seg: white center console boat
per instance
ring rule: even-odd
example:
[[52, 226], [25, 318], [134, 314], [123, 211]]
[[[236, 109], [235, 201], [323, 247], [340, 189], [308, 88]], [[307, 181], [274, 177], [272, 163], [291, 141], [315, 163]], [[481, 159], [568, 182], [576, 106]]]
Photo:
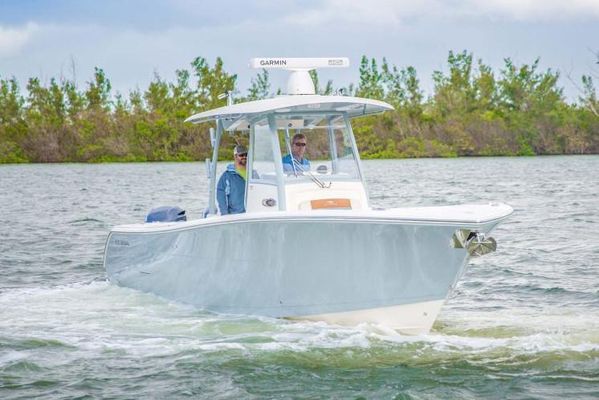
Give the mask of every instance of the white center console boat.
[[[252, 66], [260, 68], [284, 68], [292, 71], [288, 86], [288, 95], [226, 106], [191, 116], [187, 121], [194, 123], [214, 121], [216, 130], [211, 130], [213, 156], [209, 164], [210, 201], [204, 218], [190, 221], [175, 221], [182, 218], [157, 218], [163, 221], [113, 227], [107, 240], [104, 262], [110, 282], [137, 289], [219, 313], [242, 314], [324, 321], [335, 324], [352, 325], [360, 323], [382, 324], [407, 334], [422, 334], [430, 330], [444, 302], [464, 272], [468, 258], [496, 250], [495, 241], [487, 235], [495, 226], [512, 213], [512, 208], [500, 203], [435, 207], [373, 209], [370, 205], [359, 156], [350, 122], [352, 118], [379, 113], [393, 109], [383, 101], [337, 95], [331, 96], [316, 95], [308, 71], [314, 68], [348, 66], [346, 58], [314, 59], [252, 59]], [[218, 215], [215, 198], [218, 149], [223, 133], [239, 131], [249, 134], [248, 170], [245, 197], [245, 214]], [[305, 135], [307, 163], [284, 163], [284, 157], [292, 153], [291, 138], [298, 133]]]

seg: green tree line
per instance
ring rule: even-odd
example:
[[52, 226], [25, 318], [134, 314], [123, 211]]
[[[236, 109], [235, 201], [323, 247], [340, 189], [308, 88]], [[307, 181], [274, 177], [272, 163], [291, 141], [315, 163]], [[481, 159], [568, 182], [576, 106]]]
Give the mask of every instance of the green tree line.
[[[315, 72], [311, 75], [320, 94], [341, 93], [387, 101], [396, 108], [393, 112], [357, 119], [354, 126], [358, 146], [364, 158], [440, 157], [491, 155], [599, 154], [599, 104], [592, 74], [582, 76], [579, 88], [580, 96], [576, 101], [567, 102], [559, 82], [560, 74], [550, 69], [541, 71], [538, 59], [529, 64], [518, 65], [507, 58], [502, 68], [496, 71], [465, 50], [459, 53], [449, 52], [446, 71], [435, 71], [432, 77], [434, 88], [429, 96], [425, 95], [414, 67], [401, 68], [363, 55], [360, 64], [358, 83], [337, 89], [331, 80], [322, 86]], [[145, 90], [132, 90], [126, 95], [113, 92], [111, 83], [102, 68], [95, 68], [93, 78], [80, 89], [73, 79], [50, 79], [49, 84], [31, 77], [23, 91], [15, 78], [0, 76], [0, 163], [37, 162], [83, 162], [200, 160], [210, 156], [209, 126], [184, 123], [184, 119], [192, 114], [224, 105], [227, 100], [220, 94], [233, 92], [237, 101], [261, 99], [277, 94], [272, 92], [268, 72], [264, 69], [256, 75], [244, 96], [240, 96], [237, 86], [237, 75], [226, 71], [221, 57], [212, 66], [205, 58], [196, 57], [188, 69], [177, 70], [173, 82], [166, 81], [157, 74]], [[226, 134], [223, 158], [230, 157], [226, 146], [237, 139]]]

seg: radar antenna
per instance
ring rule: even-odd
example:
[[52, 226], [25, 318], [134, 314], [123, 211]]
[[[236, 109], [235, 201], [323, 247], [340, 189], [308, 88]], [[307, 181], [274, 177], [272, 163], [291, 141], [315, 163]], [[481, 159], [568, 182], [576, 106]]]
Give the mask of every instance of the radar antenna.
[[309, 71], [319, 68], [344, 68], [349, 67], [349, 59], [345, 57], [319, 58], [278, 58], [254, 58], [250, 60], [250, 68], [259, 69], [283, 69], [291, 72], [287, 85], [287, 94], [292, 95], [315, 95], [315, 89]]

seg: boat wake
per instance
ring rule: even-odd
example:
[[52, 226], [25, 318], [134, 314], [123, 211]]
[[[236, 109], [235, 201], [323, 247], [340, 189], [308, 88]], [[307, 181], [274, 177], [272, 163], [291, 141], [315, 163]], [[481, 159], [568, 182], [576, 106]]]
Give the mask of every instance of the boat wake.
[[49, 288], [31, 288], [13, 289], [0, 293], [0, 329], [3, 340], [12, 337], [24, 337], [32, 347], [59, 345], [102, 350], [115, 350], [142, 354], [147, 352], [172, 354], [182, 351], [215, 351], [232, 350], [256, 352], [282, 351], [305, 352], [330, 349], [372, 352], [385, 349], [403, 354], [406, 362], [416, 355], [441, 358], [453, 356], [496, 359], [526, 357], [551, 354], [561, 357], [569, 355], [575, 358], [576, 353], [599, 356], [599, 321], [599, 314], [581, 316], [571, 309], [560, 307], [545, 310], [542, 315], [533, 315], [525, 309], [488, 312], [478, 312], [474, 309], [452, 310], [450, 304], [429, 335], [406, 336], [382, 325], [366, 324], [350, 327], [330, 325], [323, 322], [291, 321], [273, 318], [214, 314], [134, 290], [113, 286], [103, 280]]

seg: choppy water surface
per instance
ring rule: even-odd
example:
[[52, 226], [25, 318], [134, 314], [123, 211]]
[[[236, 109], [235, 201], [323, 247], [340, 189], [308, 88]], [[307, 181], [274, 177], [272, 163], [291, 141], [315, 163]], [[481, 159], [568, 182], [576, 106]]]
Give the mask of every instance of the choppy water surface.
[[496, 253], [471, 261], [468, 271], [428, 336], [407, 337], [379, 326], [342, 327], [259, 318], [216, 315], [107, 283], [101, 260], [104, 242], [111, 225], [141, 221], [152, 206], [178, 203], [194, 218], [201, 213], [207, 198], [204, 167], [200, 163], [0, 166], [0, 398], [212, 398], [216, 399], [245, 398], [599, 398], [599, 156], [578, 157], [439, 159], [364, 162], [373, 205], [383, 207], [501, 201], [513, 205], [516, 214], [493, 233], [500, 246]]

